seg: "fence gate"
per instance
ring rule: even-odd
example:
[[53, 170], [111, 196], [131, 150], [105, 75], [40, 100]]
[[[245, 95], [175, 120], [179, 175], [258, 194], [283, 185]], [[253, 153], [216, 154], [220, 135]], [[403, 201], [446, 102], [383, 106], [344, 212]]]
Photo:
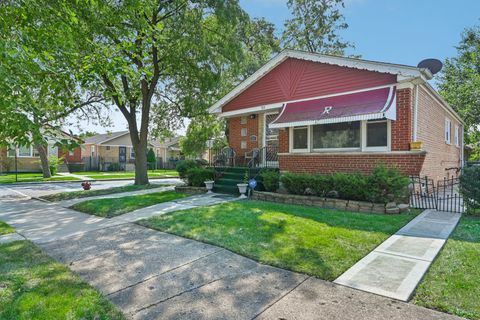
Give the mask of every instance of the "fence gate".
[[463, 200], [459, 192], [459, 179], [454, 177], [437, 181], [436, 185], [434, 180], [427, 177], [411, 177], [410, 194], [410, 205], [413, 207], [423, 209], [435, 209], [439, 211], [445, 211], [463, 213], [465, 209]]

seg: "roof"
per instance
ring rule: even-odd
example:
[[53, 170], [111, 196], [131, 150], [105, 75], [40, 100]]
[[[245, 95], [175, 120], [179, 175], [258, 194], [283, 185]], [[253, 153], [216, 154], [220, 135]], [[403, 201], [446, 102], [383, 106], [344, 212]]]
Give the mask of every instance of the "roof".
[[128, 129], [127, 131], [112, 132], [103, 134], [99, 134], [86, 138], [85, 139], [85, 144], [101, 144], [113, 139], [117, 138], [129, 133]]
[[395, 102], [395, 86], [361, 91], [353, 93], [334, 95], [326, 97], [299, 101], [285, 104], [280, 114], [268, 127], [276, 128], [345, 122], [365, 120], [386, 119], [396, 120], [395, 108], [390, 108]]
[[223, 106], [239, 95], [281, 63], [287, 59], [291, 58], [310, 61], [358, 69], [385, 73], [394, 74], [398, 76], [400, 80], [404, 80], [420, 78], [426, 81], [434, 77], [428, 69], [398, 64], [388, 63], [354, 58], [344, 57], [313, 53], [294, 50], [284, 50], [268, 62], [262, 67], [249, 77], [238, 85], [235, 88], [209, 108], [209, 113], [220, 113]]
[[174, 145], [179, 143], [179, 142], [182, 137], [183, 136], [175, 136], [177, 137], [168, 138], [164, 140], [155, 140], [151, 141], [151, 144], [155, 147], [160, 148], [164, 148], [175, 147]]

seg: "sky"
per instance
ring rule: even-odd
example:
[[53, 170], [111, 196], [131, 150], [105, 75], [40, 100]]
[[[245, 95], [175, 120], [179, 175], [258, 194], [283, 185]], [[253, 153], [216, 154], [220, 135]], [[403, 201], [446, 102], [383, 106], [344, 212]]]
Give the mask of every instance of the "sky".
[[[416, 66], [422, 60], [426, 58], [434, 58], [442, 60], [456, 55], [455, 47], [460, 41], [462, 32], [466, 27], [480, 25], [480, 0], [345, 0], [344, 18], [350, 27], [340, 33], [343, 39], [354, 44], [355, 48], [346, 53], [359, 55], [365, 59]], [[248, 12], [251, 17], [264, 17], [275, 24], [280, 35], [285, 21], [291, 16], [286, 4], [287, 0], [240, 0], [241, 7]], [[108, 128], [85, 124], [89, 131], [101, 132], [124, 130], [128, 127], [119, 111], [110, 114], [114, 125]], [[182, 129], [179, 134], [185, 133]]]

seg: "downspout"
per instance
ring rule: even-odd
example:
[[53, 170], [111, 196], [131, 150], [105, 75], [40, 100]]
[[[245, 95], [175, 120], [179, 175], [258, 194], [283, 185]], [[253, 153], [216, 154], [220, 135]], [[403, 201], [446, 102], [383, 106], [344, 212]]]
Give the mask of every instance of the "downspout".
[[418, 110], [419, 92], [419, 84], [416, 84], [415, 87], [415, 95], [414, 110], [413, 129], [413, 141], [416, 142], [417, 140], [417, 134]]

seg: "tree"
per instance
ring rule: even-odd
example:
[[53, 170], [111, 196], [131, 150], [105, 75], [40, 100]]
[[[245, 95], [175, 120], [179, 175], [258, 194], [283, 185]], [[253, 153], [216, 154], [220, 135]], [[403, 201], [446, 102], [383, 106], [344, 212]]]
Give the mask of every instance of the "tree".
[[349, 27], [345, 21], [340, 9], [344, 8], [344, 0], [288, 0], [287, 4], [288, 8], [292, 11], [293, 17], [285, 22], [285, 28], [282, 37], [282, 44], [286, 48], [301, 50], [311, 52], [338, 55], [344, 55], [346, 48], [353, 47], [352, 44], [341, 39], [338, 32]]
[[467, 29], [463, 32], [461, 41], [457, 49], [458, 55], [452, 58], [446, 59], [443, 70], [440, 76], [439, 85], [440, 93], [445, 99], [459, 114], [465, 122], [465, 143], [474, 145], [473, 155], [480, 156], [480, 25]]
[[59, 38], [58, 42], [42, 48], [55, 60], [65, 61], [72, 79], [78, 82], [85, 93], [100, 92], [102, 97], [111, 101], [114, 106], [120, 110], [127, 121], [136, 159], [135, 184], [148, 184], [146, 153], [149, 132], [162, 133], [178, 126], [183, 117], [194, 117], [203, 113], [223, 88], [219, 82], [234, 74], [238, 64], [244, 57], [244, 45], [239, 39], [240, 30], [251, 20], [235, 0], [220, 1], [212, 0], [173, 0], [157, 1], [151, 0], [76, 2], [61, 0], [24, 0], [19, 10], [28, 11], [28, 19], [35, 21], [34, 28], [38, 30], [37, 35], [44, 32], [48, 39]]

